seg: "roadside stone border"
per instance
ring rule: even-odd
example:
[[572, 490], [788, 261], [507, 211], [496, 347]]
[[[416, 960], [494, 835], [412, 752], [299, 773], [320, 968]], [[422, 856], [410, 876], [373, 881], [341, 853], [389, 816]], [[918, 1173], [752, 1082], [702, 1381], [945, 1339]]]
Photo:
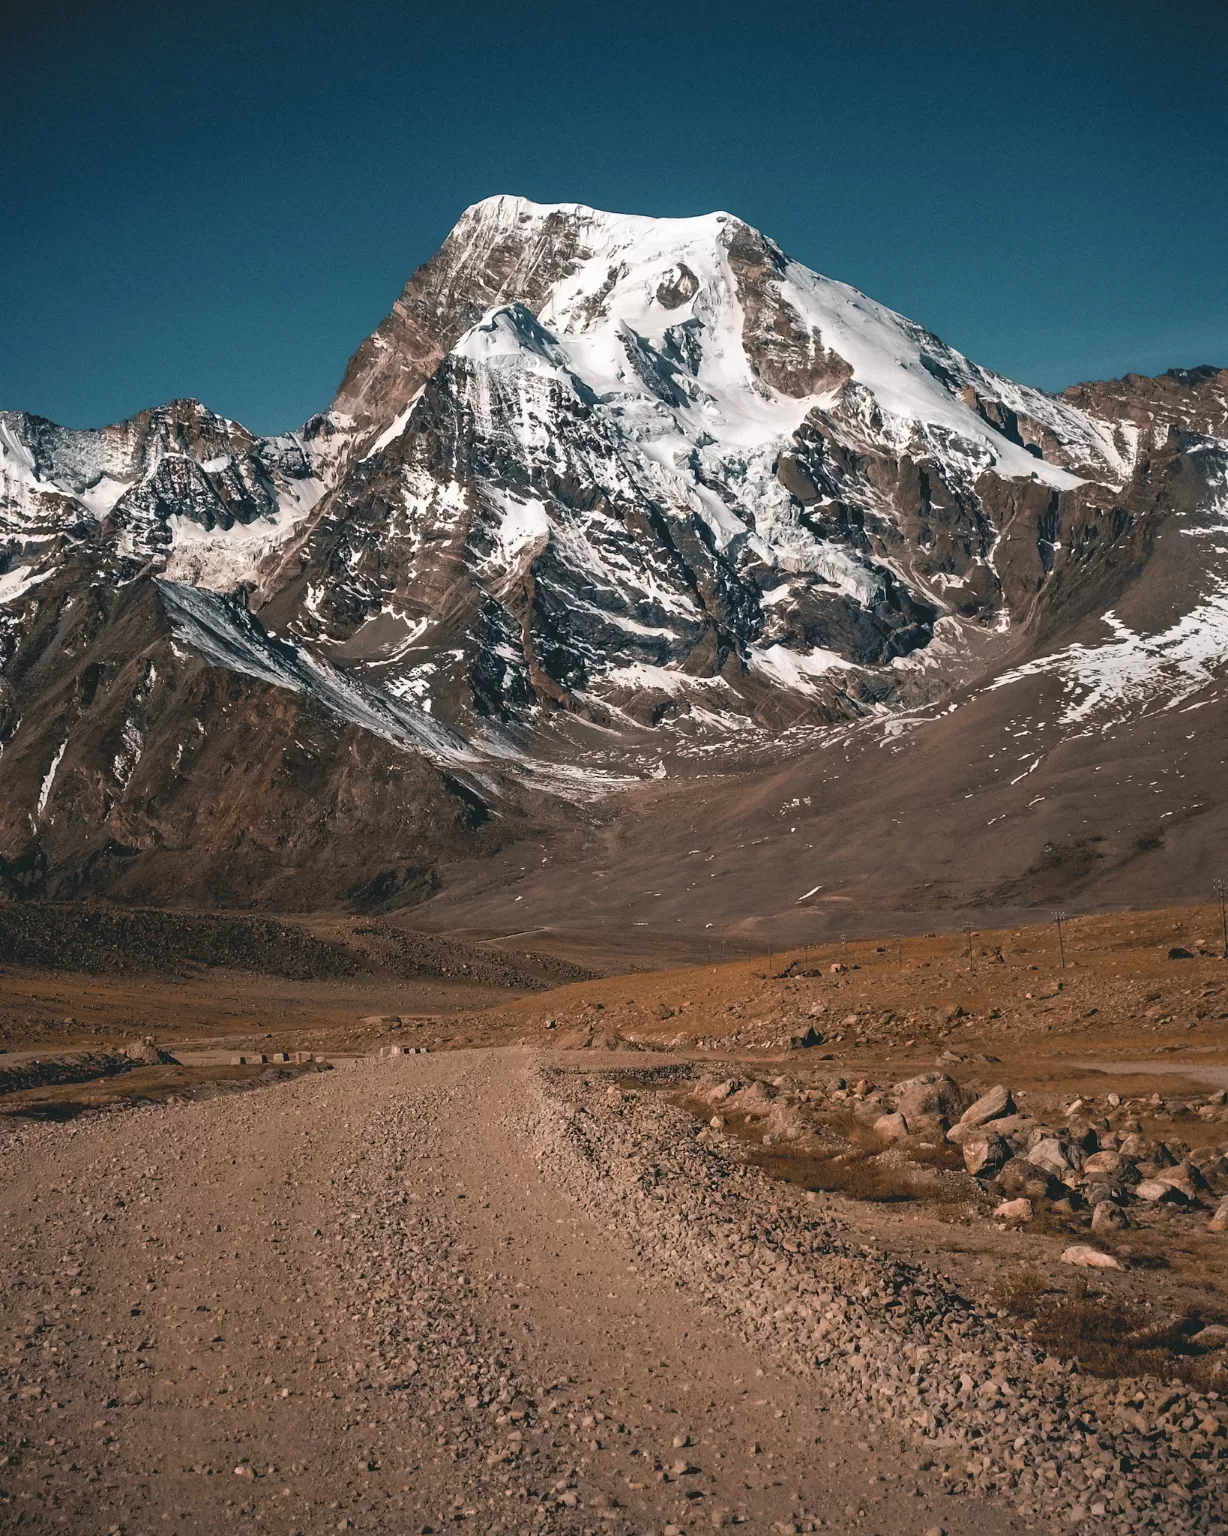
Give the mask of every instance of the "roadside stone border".
[[634, 1240], [638, 1260], [695, 1294], [704, 1308], [736, 1324], [749, 1342], [769, 1345], [793, 1372], [817, 1374], [832, 1404], [913, 1435], [932, 1455], [948, 1493], [1002, 1498], [1025, 1516], [1094, 1532], [1228, 1535], [1228, 1401], [1181, 1384], [1145, 1379], [1116, 1382], [1089, 1376], [1033, 1346], [938, 1274], [857, 1243], [838, 1219], [817, 1213], [803, 1192], [776, 1183], [723, 1148], [697, 1144], [694, 1120], [655, 1094], [626, 1089], [627, 1067], [604, 1072], [541, 1067], [532, 1130], [543, 1172], [563, 1186], [594, 1219]]

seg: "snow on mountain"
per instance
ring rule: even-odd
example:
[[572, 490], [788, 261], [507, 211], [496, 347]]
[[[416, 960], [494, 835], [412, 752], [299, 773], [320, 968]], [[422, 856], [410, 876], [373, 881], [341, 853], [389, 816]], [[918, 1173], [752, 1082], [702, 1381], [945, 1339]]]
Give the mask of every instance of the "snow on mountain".
[[[976, 629], [1005, 633], [1031, 606], [1056, 542], [1044, 532], [1088, 483], [1120, 489], [1132, 474], [1138, 437], [1076, 405], [989, 374], [898, 314], [787, 259], [772, 242], [729, 214], [657, 220], [499, 196], [470, 208], [348, 370], [334, 408], [353, 415], [363, 451], [329, 503], [336, 514], [303, 542], [309, 599], [292, 621], [306, 643], [339, 646], [394, 687], [425, 688], [451, 716], [530, 716], [539, 705], [596, 721], [706, 728], [707, 681], [721, 679], [723, 722], [817, 709], [831, 719], [908, 701], [919, 673], [895, 664], [928, 645], [944, 617], [955, 621], [946, 655], [981, 656]], [[367, 641], [398, 623], [405, 638], [395, 663]], [[440, 649], [451, 661], [424, 679], [420, 668]]]
[[1178, 462], [1182, 479], [1196, 474], [1196, 493], [1182, 495], [1180, 486], [1166, 488], [1172, 506], [1165, 527], [1169, 545], [1153, 553], [1146, 595], [1125, 596], [1124, 614], [1108, 607], [1098, 618], [1099, 634], [1056, 648], [999, 674], [986, 685], [988, 692], [1008, 687], [1030, 677], [1055, 677], [1061, 682], [1064, 701], [1058, 720], [1063, 727], [1108, 732], [1125, 720], [1157, 709], [1172, 710], [1197, 697], [1196, 709], [1208, 703], [1228, 664], [1228, 440], [1190, 433]]
[[[773, 745], [938, 704], [965, 686], [1064, 678], [1072, 727], [1199, 691], [1228, 664], [1228, 539], [1221, 538], [1228, 459], [1228, 375], [1212, 368], [1080, 386], [1053, 397], [982, 369], [914, 322], [790, 259], [767, 237], [728, 213], [660, 220], [496, 196], [470, 207], [351, 360], [331, 408], [298, 431], [264, 439], [188, 400], [94, 431], [73, 431], [13, 410], [0, 415], [0, 762], [23, 779], [7, 836], [64, 824], [54, 806], [91, 766], [97, 835], [159, 773], [158, 740], [192, 741], [188, 684], [201, 666], [256, 687], [240, 713], [252, 732], [260, 687], [281, 691], [443, 774], [418, 786], [447, 819], [499, 798], [503, 782], [595, 795], [671, 761]], [[181, 673], [160, 723], [150, 715], [170, 668]], [[158, 687], [120, 661], [148, 653]], [[66, 755], [60, 717], [73, 717]]]
[[300, 432], [262, 440], [194, 401], [178, 401], [125, 422], [95, 430], [70, 430], [19, 412], [0, 412], [0, 561], [37, 558], [98, 531], [116, 559], [143, 564], [154, 558], [185, 579], [226, 591], [252, 579], [262, 557], [287, 542], [334, 477], [344, 435], [329, 418], [315, 418]]

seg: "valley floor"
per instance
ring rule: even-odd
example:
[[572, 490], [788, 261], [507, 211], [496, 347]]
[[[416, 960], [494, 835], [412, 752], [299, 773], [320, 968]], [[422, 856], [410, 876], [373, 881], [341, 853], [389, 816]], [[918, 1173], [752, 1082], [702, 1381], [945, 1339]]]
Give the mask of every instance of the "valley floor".
[[767, 1341], [753, 1344], [665, 1265], [650, 1232], [602, 1220], [615, 1214], [566, 1190], [541, 1160], [549, 1145], [539, 1070], [527, 1052], [469, 1052], [349, 1065], [265, 1092], [24, 1129], [5, 1149], [3, 1311], [8, 1350], [0, 1528], [105, 1532], [213, 1531], [253, 1524], [270, 1531], [576, 1530], [656, 1532], [741, 1524], [750, 1530], [1007, 1531], [1022, 1525], [979, 1499], [947, 1497], [925, 1444], [845, 1412], [819, 1376], [795, 1373]]
[[1002, 1532], [1027, 1528], [1214, 1530], [1215, 1474], [1159, 1435], [1123, 1457], [1109, 1397], [996, 1330], [995, 1319], [934, 1274], [893, 1262], [803, 1195], [699, 1147], [683, 1112], [566, 1054], [551, 1062], [515, 1049], [356, 1061], [262, 1092], [15, 1129], [5, 1154], [3, 1311], [8, 1350], [0, 1526], [36, 1531], [267, 1530], [681, 1532], [736, 1524], [753, 1531]]
[[[1051, 928], [945, 935], [586, 980], [545, 992], [378, 975], [300, 983], [220, 971], [183, 976], [88, 976], [10, 968], [0, 980], [10, 1051], [0, 1054], [0, 1329], [3, 1333], [0, 1529], [150, 1536], [157, 1531], [592, 1533], [686, 1536], [728, 1525], [759, 1533], [1226, 1533], [1228, 1323], [1221, 1202], [1228, 1177], [1228, 987], [1202, 912], [1081, 919], [1057, 952]], [[995, 1122], [1034, 1190], [1025, 1217], [1003, 1217], [993, 1176], [969, 1177], [962, 1148], [924, 1131], [890, 1140], [877, 1120], [922, 1083], [959, 1096], [1006, 1095]], [[1080, 1268], [1067, 1253], [1092, 1247], [1117, 1268]], [[1093, 1157], [1124, 1166], [1097, 1191]], [[171, 1060], [138, 1039], [154, 1019]], [[1106, 1200], [1124, 1213], [1118, 1226], [1092, 1225]], [[1187, 1195], [1135, 1188], [1169, 1176]], [[1026, 1161], [1058, 1156], [1062, 1179]]]

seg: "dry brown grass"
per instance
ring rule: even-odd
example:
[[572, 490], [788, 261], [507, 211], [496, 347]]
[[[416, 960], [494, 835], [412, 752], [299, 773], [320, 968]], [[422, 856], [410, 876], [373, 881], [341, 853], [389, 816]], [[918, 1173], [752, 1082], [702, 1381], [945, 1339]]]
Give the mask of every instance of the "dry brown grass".
[[1204, 1390], [1224, 1383], [1220, 1352], [1203, 1351], [1190, 1338], [1215, 1318], [1188, 1310], [1166, 1319], [1157, 1318], [1151, 1310], [1085, 1284], [1072, 1292], [1053, 1286], [1036, 1270], [1024, 1269], [1000, 1281], [993, 1296], [998, 1306], [1023, 1324], [1030, 1339], [1059, 1356], [1077, 1360], [1081, 1368], [1095, 1375], [1110, 1378], [1152, 1376], [1181, 1379]]

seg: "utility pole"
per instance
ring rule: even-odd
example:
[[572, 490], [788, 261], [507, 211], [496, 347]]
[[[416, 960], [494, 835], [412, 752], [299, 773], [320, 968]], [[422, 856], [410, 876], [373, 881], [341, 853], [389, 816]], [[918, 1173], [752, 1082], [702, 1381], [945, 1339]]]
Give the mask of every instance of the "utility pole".
[[897, 952], [897, 969], [902, 971], [902, 944], [900, 936], [898, 933], [895, 937]]
[[1215, 888], [1219, 901], [1221, 916], [1221, 927], [1222, 941], [1221, 958], [1228, 959], [1228, 917], [1225, 906], [1226, 890], [1226, 883], [1222, 878], [1215, 881]]
[[974, 971], [973, 945], [972, 943], [973, 931], [973, 925], [969, 922], [964, 923], [964, 930], [967, 941], [967, 956], [969, 972]]
[[842, 956], [842, 963], [847, 970], [848, 962], [848, 938], [847, 933], [841, 933]]
[[1065, 964], [1064, 953], [1064, 945], [1062, 929], [1062, 923], [1066, 918], [1065, 912], [1061, 910], [1055, 910], [1052, 915], [1056, 927], [1059, 947], [1060, 967], [1064, 969]]

